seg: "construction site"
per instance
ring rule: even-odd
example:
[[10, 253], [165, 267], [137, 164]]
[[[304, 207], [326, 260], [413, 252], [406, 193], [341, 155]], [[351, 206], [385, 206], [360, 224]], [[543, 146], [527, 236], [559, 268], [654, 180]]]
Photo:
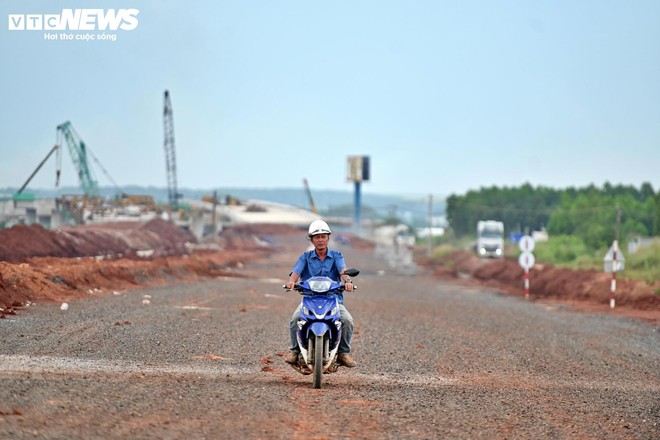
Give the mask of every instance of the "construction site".
[[[309, 206], [305, 208], [260, 200], [243, 200], [214, 192], [196, 200], [183, 198], [178, 189], [174, 124], [171, 97], [166, 89], [163, 104], [164, 152], [167, 181], [167, 200], [156, 200], [152, 195], [124, 193], [68, 120], [56, 127], [57, 141], [19, 189], [10, 197], [0, 198], [0, 271], [0, 305], [4, 305], [2, 317], [27, 303], [45, 299], [59, 301], [74, 297], [85, 297], [88, 293], [180, 278], [218, 275], [224, 268], [269, 255], [276, 251], [272, 244], [272, 234], [288, 236], [301, 249], [306, 245], [300, 241], [308, 224], [320, 217], [307, 179], [302, 180]], [[402, 274], [413, 275], [420, 270], [430, 271], [440, 278], [484, 284], [512, 294], [521, 294], [522, 269], [513, 260], [483, 261], [466, 252], [456, 253], [442, 259], [429, 259], [426, 250], [415, 248], [414, 238], [404, 246], [397, 242], [405, 226], [383, 225], [366, 218], [358, 235], [351, 227], [355, 219], [337, 217], [329, 219], [341, 234], [336, 234], [338, 243], [374, 250], [374, 256], [387, 262], [388, 266]], [[535, 293], [541, 298], [571, 300], [578, 304], [600, 307], [607, 302], [606, 288], [610, 280], [606, 274], [589, 271], [574, 271], [536, 265], [543, 276], [535, 281]], [[49, 160], [56, 161], [55, 187], [59, 185], [63, 157], [67, 151], [78, 175], [80, 192], [39, 199], [29, 191], [31, 181]], [[658, 320], [659, 301], [653, 290], [658, 287], [644, 282], [626, 281], [619, 299], [619, 311], [654, 321]], [[98, 169], [117, 190], [112, 196], [102, 196], [97, 178]]]
[[[226, 226], [248, 223], [266, 223], [296, 225], [304, 225], [318, 217], [312, 199], [310, 210], [261, 201], [239, 200], [228, 195], [209, 194], [198, 200], [184, 199], [178, 188], [173, 112], [170, 95], [167, 89], [164, 93], [163, 118], [164, 138], [163, 142], [167, 183], [167, 200], [155, 200], [154, 196], [145, 194], [129, 194], [123, 191], [75, 129], [70, 120], [56, 126], [57, 141], [15, 194], [0, 196], [0, 227], [8, 228], [17, 225], [39, 225], [47, 229], [55, 229], [66, 226], [93, 225], [116, 222], [132, 222], [145, 223], [155, 219], [167, 220], [190, 232], [199, 240], [218, 233]], [[68, 153], [78, 177], [80, 190], [74, 194], [63, 194], [50, 198], [39, 198], [30, 192], [29, 185], [47, 162], [56, 161], [55, 188], [59, 187], [63, 157]], [[100, 171], [115, 189], [114, 195], [102, 197], [97, 176]]]
[[[261, 255], [268, 243], [264, 239], [264, 228], [260, 226], [260, 239], [248, 232], [251, 225], [268, 225], [266, 231], [298, 231], [319, 217], [308, 189], [311, 205], [309, 209], [258, 200], [240, 200], [228, 195], [220, 196], [215, 192], [196, 200], [184, 199], [178, 189], [173, 113], [170, 94], [166, 89], [163, 102], [163, 144], [167, 181], [167, 200], [158, 200], [152, 195], [127, 193], [122, 190], [75, 129], [70, 120], [56, 126], [56, 142], [15, 193], [0, 198], [0, 318], [12, 313], [14, 307], [45, 299], [56, 300], [75, 297], [82, 293], [109, 286], [135, 285], [150, 278], [160, 279], [164, 272], [186, 276], [192, 274], [209, 276], [221, 272], [218, 267]], [[30, 184], [46, 163], [56, 162], [55, 187], [59, 187], [64, 156], [69, 156], [78, 177], [80, 191], [51, 197], [38, 197], [30, 191]], [[99, 170], [116, 190], [112, 196], [102, 196], [97, 177]], [[54, 270], [58, 273], [49, 275], [41, 271], [45, 269]], [[86, 288], [91, 279], [96, 287]], [[194, 263], [188, 258], [192, 254], [196, 255]], [[170, 268], [163, 271], [162, 264]], [[163, 263], [164, 258], [174, 259]]]

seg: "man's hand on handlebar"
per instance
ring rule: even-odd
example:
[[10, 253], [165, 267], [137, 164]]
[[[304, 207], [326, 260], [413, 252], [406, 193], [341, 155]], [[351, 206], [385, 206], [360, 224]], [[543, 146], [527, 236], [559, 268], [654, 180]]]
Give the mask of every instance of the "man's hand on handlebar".
[[[296, 290], [297, 282], [291, 281], [289, 281], [281, 287], [287, 291]], [[350, 292], [357, 290], [357, 286], [356, 286], [350, 281], [344, 283], [343, 288], [345, 291]]]

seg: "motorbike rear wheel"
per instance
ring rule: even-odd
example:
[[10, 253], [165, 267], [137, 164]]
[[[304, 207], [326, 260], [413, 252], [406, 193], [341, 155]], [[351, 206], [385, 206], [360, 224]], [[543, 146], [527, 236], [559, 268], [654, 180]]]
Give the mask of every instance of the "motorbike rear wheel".
[[323, 351], [324, 345], [323, 336], [317, 335], [314, 342], [313, 384], [314, 388], [321, 388], [323, 372]]

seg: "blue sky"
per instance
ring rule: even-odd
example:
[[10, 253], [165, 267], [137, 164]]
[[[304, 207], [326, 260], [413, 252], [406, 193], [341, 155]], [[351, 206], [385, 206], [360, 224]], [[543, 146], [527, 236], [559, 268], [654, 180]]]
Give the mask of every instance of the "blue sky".
[[[370, 155], [373, 179], [363, 187], [365, 192], [407, 194], [458, 194], [487, 185], [514, 186], [524, 183], [556, 187], [648, 182], [660, 190], [660, 1], [341, 1], [329, 2], [299, 1], [49, 1], [2, 0], [0, 11], [4, 24], [0, 29], [0, 187], [20, 186], [56, 141], [56, 125], [69, 120], [118, 185], [166, 186], [162, 112], [164, 90], [169, 88], [173, 103], [179, 188], [300, 187], [305, 176], [314, 189], [352, 189], [346, 178], [347, 155]], [[139, 8], [137, 29], [113, 32], [117, 41], [45, 41], [45, 31], [8, 31], [8, 14], [59, 14], [63, 8]], [[54, 164], [51, 160], [34, 179], [31, 187], [54, 188]], [[62, 185], [78, 184], [68, 151], [64, 152]], [[100, 185], [111, 184], [98, 167], [93, 164]]]

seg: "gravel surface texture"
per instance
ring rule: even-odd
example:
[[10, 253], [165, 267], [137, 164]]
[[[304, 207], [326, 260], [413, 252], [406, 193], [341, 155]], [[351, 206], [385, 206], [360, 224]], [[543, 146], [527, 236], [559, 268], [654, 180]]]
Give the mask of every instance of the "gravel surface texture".
[[330, 438], [397, 439], [455, 438], [460, 439], [660, 439], [660, 329], [645, 322], [612, 316], [577, 313], [559, 304], [551, 305], [440, 281], [419, 271], [399, 273], [366, 252], [340, 246], [350, 266], [361, 268], [358, 292], [344, 295], [356, 325], [352, 351], [358, 367], [324, 376], [323, 389], [313, 389], [311, 376], [299, 375], [282, 360], [288, 345], [288, 320], [300, 297], [280, 289], [298, 254], [289, 251], [246, 266], [239, 271], [250, 278], [223, 277], [205, 281], [129, 291], [70, 303], [67, 311], [53, 304], [39, 304], [0, 322], [0, 439], [107, 439], [111, 438], [196, 439], [323, 439]]

